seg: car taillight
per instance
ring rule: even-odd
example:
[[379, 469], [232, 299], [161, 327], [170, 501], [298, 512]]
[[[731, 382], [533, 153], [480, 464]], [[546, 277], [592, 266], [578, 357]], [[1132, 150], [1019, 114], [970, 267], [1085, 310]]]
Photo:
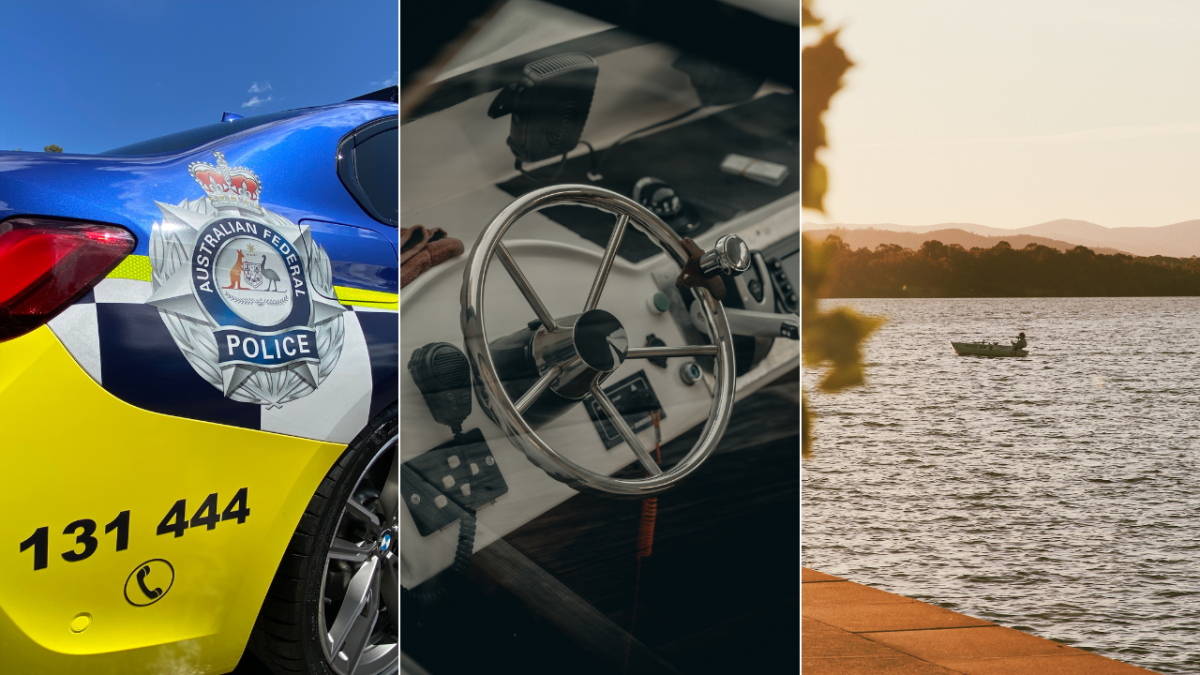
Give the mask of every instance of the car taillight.
[[11, 339], [27, 333], [44, 324], [90, 290], [134, 250], [137, 241], [130, 232], [117, 226], [29, 217], [17, 217], [0, 222], [0, 341]]

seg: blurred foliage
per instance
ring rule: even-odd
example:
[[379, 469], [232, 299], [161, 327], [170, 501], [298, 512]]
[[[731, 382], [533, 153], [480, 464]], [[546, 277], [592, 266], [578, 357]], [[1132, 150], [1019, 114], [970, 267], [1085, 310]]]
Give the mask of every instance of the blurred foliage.
[[[807, 367], [829, 367], [818, 386], [823, 391], [834, 392], [865, 382], [861, 346], [864, 340], [885, 321], [880, 318], [863, 316], [845, 307], [822, 312], [818, 306], [818, 299], [827, 296], [829, 287], [835, 284], [840, 240], [828, 240], [822, 244], [814, 244], [805, 237], [802, 241], [802, 325], [803, 359]], [[811, 453], [812, 434], [811, 430], [812, 414], [805, 397], [802, 397], [802, 414], [803, 453], [807, 456]]]
[[1109, 297], [1200, 296], [1200, 258], [1138, 257], [1125, 254], [1098, 254], [1081, 245], [1064, 252], [1034, 243], [1016, 250], [1003, 240], [991, 248], [970, 248], [929, 239], [917, 251], [892, 244], [882, 244], [873, 249], [853, 250], [834, 234], [825, 239], [823, 247], [836, 262], [837, 277], [823, 288], [821, 297]]
[[43, 147], [45, 152], [56, 153], [62, 153], [63, 149], [56, 144], [51, 144]]
[[801, 116], [802, 136], [802, 191], [803, 207], [823, 211], [823, 199], [828, 184], [827, 171], [816, 157], [817, 153], [826, 143], [823, 115], [828, 110], [832, 97], [842, 88], [842, 76], [853, 64], [837, 42], [838, 31], [826, 32], [820, 19], [812, 13], [811, 0], [804, 0], [802, 7], [802, 25], [818, 36], [814, 44], [805, 45], [802, 52], [802, 112]]
[[[840, 249], [835, 245], [815, 245], [802, 236], [802, 357], [807, 367], [829, 367], [818, 386], [823, 391], [835, 392], [864, 382], [861, 346], [864, 340], [883, 323], [882, 319], [862, 316], [845, 307], [823, 312], [818, 306], [818, 300], [834, 280], [834, 266]], [[817, 158], [818, 149], [827, 146], [823, 118], [833, 97], [842, 88], [842, 77], [853, 64], [837, 42], [838, 32], [825, 30], [822, 19], [815, 14], [812, 0], [802, 0], [802, 27], [814, 37], [802, 50], [802, 207], [824, 212], [823, 199], [828, 187], [827, 171]], [[802, 455], [811, 456], [813, 414], [803, 393], [802, 398]]]

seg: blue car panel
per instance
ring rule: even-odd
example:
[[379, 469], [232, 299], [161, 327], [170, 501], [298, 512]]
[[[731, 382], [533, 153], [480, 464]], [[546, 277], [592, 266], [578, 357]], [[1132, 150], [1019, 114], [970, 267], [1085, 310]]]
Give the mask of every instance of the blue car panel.
[[[398, 106], [388, 102], [356, 101], [240, 120], [141, 143], [98, 156], [0, 152], [0, 219], [15, 215], [37, 215], [113, 224], [128, 228], [138, 240], [133, 254], [87, 295], [50, 322], [50, 327], [86, 371], [109, 392], [132, 405], [162, 414], [325, 441], [348, 442], [377, 413], [396, 400], [397, 355], [398, 229], [370, 217], [338, 176], [338, 143], [360, 127], [396, 116]], [[264, 328], [220, 304], [203, 305], [200, 288], [218, 263], [203, 256], [203, 237], [246, 239], [248, 254], [238, 253], [236, 275], [213, 296], [241, 291], [242, 269], [254, 274], [259, 293], [278, 292], [298, 311], [311, 305], [324, 319]], [[210, 224], [223, 202], [204, 182], [210, 175], [221, 181], [245, 179], [252, 193], [239, 218], [265, 214], [259, 221], [230, 218], [228, 226]], [[167, 231], [180, 226], [180, 216], [211, 222], [198, 234], [188, 271], [172, 272]], [[313, 285], [314, 265], [327, 265], [332, 281], [327, 298]], [[320, 255], [292, 265], [289, 243], [300, 253], [302, 241], [311, 241]], [[190, 274], [188, 297], [163, 300], [163, 295]], [[295, 235], [272, 244], [268, 223], [275, 222]], [[177, 252], [183, 269], [189, 254]], [[165, 148], [153, 154], [124, 154]], [[196, 327], [207, 336], [195, 341]], [[175, 305], [195, 303], [190, 311]]]
[[[134, 255], [148, 255], [150, 228], [162, 217], [154, 202], [196, 197], [195, 182], [186, 169], [194, 162], [212, 162], [212, 151], [219, 148], [232, 166], [251, 166], [263, 179], [262, 205], [296, 222], [306, 219], [340, 223], [374, 232], [391, 244], [394, 252], [398, 244], [398, 230], [367, 215], [342, 185], [335, 171], [338, 140], [359, 126], [376, 119], [396, 115], [396, 105], [382, 102], [360, 101], [308, 109], [296, 115], [270, 121], [203, 144], [175, 152], [130, 156], [0, 152], [0, 219], [16, 215], [44, 215], [118, 224], [132, 231], [139, 239]], [[357, 262], [359, 257], [373, 258], [379, 255], [370, 239], [363, 239], [361, 248], [351, 246], [342, 262]], [[364, 287], [353, 278], [345, 278], [345, 286]], [[387, 291], [397, 293], [398, 285]]]

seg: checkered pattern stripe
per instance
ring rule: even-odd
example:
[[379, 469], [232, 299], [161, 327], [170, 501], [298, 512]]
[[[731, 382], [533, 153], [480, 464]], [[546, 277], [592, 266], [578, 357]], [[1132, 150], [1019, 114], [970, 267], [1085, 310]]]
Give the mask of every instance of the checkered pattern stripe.
[[110, 393], [133, 405], [159, 413], [324, 441], [348, 443], [376, 413], [397, 400], [399, 321], [394, 294], [337, 287], [338, 298], [349, 311], [344, 313], [345, 339], [337, 366], [313, 393], [274, 409], [230, 400], [193, 370], [169, 333], [156, 308], [145, 304], [151, 293], [148, 258], [132, 255], [86, 296], [51, 321], [49, 327], [86, 372]]

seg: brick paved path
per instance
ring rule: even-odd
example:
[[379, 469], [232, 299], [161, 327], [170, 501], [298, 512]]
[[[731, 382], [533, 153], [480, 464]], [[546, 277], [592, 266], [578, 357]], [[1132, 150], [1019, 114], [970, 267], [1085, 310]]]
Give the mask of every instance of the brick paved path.
[[1150, 671], [975, 618], [805, 568], [802, 572], [802, 664], [805, 675], [1155, 675]]

